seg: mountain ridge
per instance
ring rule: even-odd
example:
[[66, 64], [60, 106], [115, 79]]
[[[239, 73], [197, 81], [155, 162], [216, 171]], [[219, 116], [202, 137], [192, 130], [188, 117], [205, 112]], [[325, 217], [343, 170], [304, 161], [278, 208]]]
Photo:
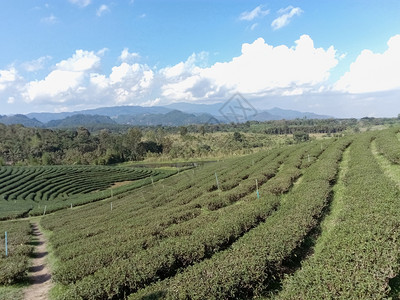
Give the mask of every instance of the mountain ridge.
[[54, 128], [73, 127], [97, 124], [114, 124], [138, 126], [155, 126], [159, 125], [168, 126], [181, 126], [193, 124], [220, 123], [255, 121], [287, 120], [307, 118], [312, 119], [326, 119], [334, 117], [307, 112], [302, 112], [294, 110], [283, 109], [276, 107], [269, 109], [258, 111], [254, 109], [251, 114], [242, 116], [236, 114], [233, 106], [229, 112], [223, 111], [224, 103], [204, 104], [182, 103], [175, 103], [165, 106], [154, 106], [150, 107], [138, 106], [125, 106], [103, 107], [79, 111], [58, 113], [29, 113], [25, 115], [0, 116], [0, 122], [8, 125], [13, 124], [21, 124], [28, 127], [37, 127]]

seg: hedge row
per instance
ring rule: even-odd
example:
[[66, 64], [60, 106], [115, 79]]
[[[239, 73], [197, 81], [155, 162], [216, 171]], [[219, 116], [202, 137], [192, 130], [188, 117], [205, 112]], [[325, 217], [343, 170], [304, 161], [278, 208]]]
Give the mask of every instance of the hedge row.
[[[395, 183], [385, 176], [370, 150], [371, 139], [376, 135], [380, 143], [385, 140], [392, 144], [397, 144], [392, 133], [388, 131], [363, 135], [354, 142], [350, 149], [350, 155], [348, 169], [344, 179], [345, 188], [342, 201], [343, 205], [335, 217], [336, 223], [320, 244], [314, 255], [303, 264], [302, 268], [285, 282], [283, 291], [279, 294], [279, 299], [387, 299], [390, 295], [396, 299], [400, 296], [390, 294], [390, 281], [400, 273], [400, 193]], [[385, 147], [381, 144], [381, 149], [388, 149], [392, 146]]]
[[258, 294], [265, 289], [267, 285], [281, 275], [283, 261], [290, 256], [296, 248], [300, 247], [304, 239], [317, 225], [324, 208], [328, 205], [331, 191], [331, 184], [335, 178], [343, 150], [349, 145], [349, 140], [340, 140], [331, 145], [314, 164], [310, 166], [304, 174], [301, 182], [286, 196], [286, 200], [277, 211], [257, 227], [251, 230], [237, 241], [227, 250], [216, 254], [209, 259], [203, 261], [168, 279], [154, 284], [130, 296], [129, 299], [150, 299], [155, 298], [178, 299], [233, 299], [251, 297]]
[[[9, 221], [5, 222], [0, 222], [0, 285], [6, 285], [15, 283], [25, 277], [29, 266], [29, 255], [32, 251], [32, 247], [29, 243], [31, 236], [31, 227], [29, 221]], [[7, 230], [8, 242], [8, 256], [5, 255], [5, 233]]]

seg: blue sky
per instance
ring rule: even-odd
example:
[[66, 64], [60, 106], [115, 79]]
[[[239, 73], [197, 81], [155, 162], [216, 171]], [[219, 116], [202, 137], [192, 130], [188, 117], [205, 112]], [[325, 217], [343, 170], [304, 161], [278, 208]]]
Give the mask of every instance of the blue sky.
[[239, 92], [259, 109], [276, 106], [344, 117], [381, 116], [397, 116], [400, 110], [400, 0], [369, 1], [347, 0], [306, 1], [198, 0], [183, 1], [127, 0], [65, 0], [41, 1], [15, 0], [0, 2], [0, 114], [9, 114], [45, 111], [57, 112], [116, 105], [164, 105], [174, 102], [209, 103], [222, 102]]

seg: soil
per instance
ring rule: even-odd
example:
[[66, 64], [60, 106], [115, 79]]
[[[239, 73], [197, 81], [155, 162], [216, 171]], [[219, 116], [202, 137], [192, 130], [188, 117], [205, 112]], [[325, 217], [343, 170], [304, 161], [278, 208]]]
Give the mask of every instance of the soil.
[[35, 246], [32, 256], [33, 256], [32, 265], [29, 269], [28, 275], [28, 279], [31, 285], [26, 288], [24, 292], [24, 300], [47, 300], [49, 291], [52, 285], [51, 278], [51, 274], [48, 267], [46, 261], [48, 253], [46, 250], [46, 244], [47, 242], [44, 236], [40, 231], [37, 223], [33, 223], [33, 236], [35, 237], [33, 242]]

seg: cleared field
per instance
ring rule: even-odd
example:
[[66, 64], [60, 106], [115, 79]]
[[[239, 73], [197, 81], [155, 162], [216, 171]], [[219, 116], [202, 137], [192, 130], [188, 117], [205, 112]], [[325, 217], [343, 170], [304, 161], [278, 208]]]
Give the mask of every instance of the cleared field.
[[122, 182], [127, 183], [113, 188], [113, 196], [118, 194], [150, 183], [173, 174], [173, 171], [159, 171], [151, 169], [129, 168], [94, 166], [51, 166], [29, 167], [6, 167], [0, 167], [0, 219], [12, 218], [33, 215], [38, 215], [76, 205], [95, 201], [106, 198], [111, 196], [111, 191], [105, 192], [105, 190], [112, 187], [115, 183]]

